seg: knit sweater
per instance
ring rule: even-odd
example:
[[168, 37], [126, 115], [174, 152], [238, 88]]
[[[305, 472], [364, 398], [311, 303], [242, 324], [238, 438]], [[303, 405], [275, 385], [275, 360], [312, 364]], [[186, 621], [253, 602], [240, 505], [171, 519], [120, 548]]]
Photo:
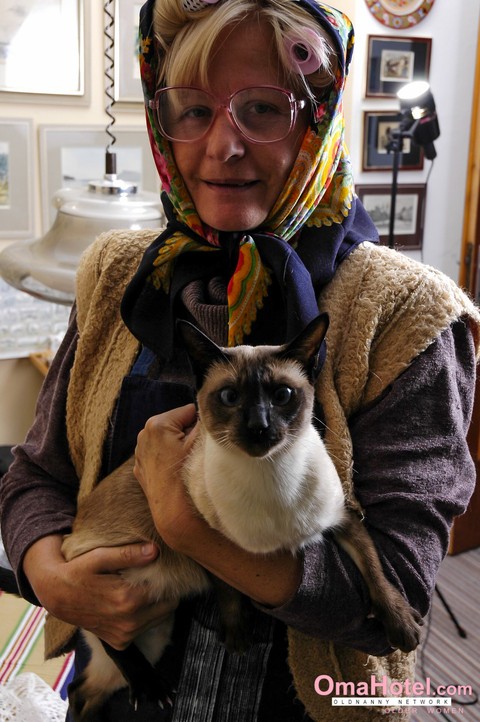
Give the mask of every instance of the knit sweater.
[[[439, 272], [412, 262], [400, 255], [365, 243], [348, 258], [319, 298], [319, 308], [330, 315], [327, 359], [318, 383], [318, 396], [324, 410], [327, 431], [325, 440], [343, 483], [346, 497], [353, 506], [358, 504], [353, 492], [352, 462], [353, 458], [348, 419], [375, 399], [454, 321], [462, 316], [468, 318], [476, 340], [479, 334], [480, 318], [474, 306], [456, 286]], [[135, 269], [143, 250], [154, 237], [150, 232], [105, 234], [86, 255], [79, 273], [77, 297], [80, 339], [70, 382], [67, 406], [67, 429], [71, 455], [80, 480], [80, 495], [87, 495], [98, 481], [104, 441], [121, 380], [129, 371], [139, 346], [121, 321], [118, 307], [124, 288]], [[369, 679], [370, 674], [397, 680], [413, 677], [414, 656], [398, 652], [379, 658], [314, 639], [291, 628], [289, 636], [290, 662], [298, 693], [313, 719], [326, 721], [332, 717], [329, 698], [317, 696], [312, 683], [318, 673], [329, 675], [334, 679], [353, 682]], [[48, 656], [62, 651], [73, 630], [50, 617], [46, 630]], [[336, 709], [335, 719], [359, 720], [384, 718], [380, 708], [362, 709], [357, 711]], [[403, 719], [404, 713], [400, 712], [388, 718]]]

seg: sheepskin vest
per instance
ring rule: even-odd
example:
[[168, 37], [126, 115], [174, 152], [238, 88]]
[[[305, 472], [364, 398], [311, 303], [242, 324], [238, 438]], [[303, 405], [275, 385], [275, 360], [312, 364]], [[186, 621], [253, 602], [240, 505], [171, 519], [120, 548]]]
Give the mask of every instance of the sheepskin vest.
[[[480, 315], [475, 306], [453, 282], [435, 269], [419, 264], [394, 251], [366, 243], [357, 248], [342, 264], [335, 276], [319, 296], [319, 310], [329, 314], [330, 322], [327, 339], [327, 357], [318, 382], [318, 396], [324, 410], [327, 431], [325, 441], [343, 484], [346, 497], [350, 504], [358, 507], [352, 483], [352, 446], [348, 425], [349, 417], [380, 395], [451, 323], [462, 317], [471, 325], [477, 347], [480, 330]], [[80, 480], [80, 498], [89, 494], [99, 480], [103, 448], [116, 398], [123, 378], [129, 373], [138, 350], [138, 343], [122, 322], [119, 308], [124, 289], [135, 271], [144, 251], [159, 233], [154, 231], [128, 232], [113, 231], [102, 235], [86, 252], [78, 272], [77, 293], [79, 343], [69, 385], [67, 404], [67, 431], [71, 456]], [[329, 698], [315, 694], [314, 683], [317, 674], [328, 675], [338, 682], [370, 681], [370, 675], [397, 681], [414, 678], [415, 653], [406, 654], [397, 651], [385, 657], [376, 657], [313, 638], [289, 628], [289, 661], [298, 694], [309, 714], [316, 721], [360, 722], [386, 720], [385, 707], [338, 708], [333, 712]], [[67, 649], [75, 631], [71, 626], [49, 616], [45, 632], [47, 657], [56, 656]], [[408, 719], [408, 711], [404, 708], [387, 715], [388, 719], [398, 721]]]

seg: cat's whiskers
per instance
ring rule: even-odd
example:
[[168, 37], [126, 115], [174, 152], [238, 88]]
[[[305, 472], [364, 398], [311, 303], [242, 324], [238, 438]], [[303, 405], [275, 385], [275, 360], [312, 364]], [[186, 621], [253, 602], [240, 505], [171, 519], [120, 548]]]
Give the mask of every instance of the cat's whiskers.
[[317, 422], [319, 426], [323, 428], [324, 430], [328, 431], [334, 436], [337, 438], [341, 438], [339, 437], [341, 436], [330, 427], [321, 419], [313, 415], [312, 420], [316, 422]]
[[228, 429], [221, 434], [215, 436], [215, 440], [219, 445], [228, 450], [234, 448], [235, 446], [230, 437]]
[[276, 449], [280, 451], [290, 451], [298, 442], [298, 438], [292, 435], [287, 435], [282, 441], [281, 445], [277, 445]]
[[[337, 439], [340, 439], [340, 435], [336, 432], [330, 427], [321, 419], [313, 415], [313, 420], [317, 422], [319, 426], [321, 426], [325, 431], [329, 431], [331, 435]], [[342, 459], [337, 455], [333, 453], [331, 445], [324, 437], [322, 437], [325, 446], [328, 452], [329, 456], [337, 461], [342, 462]], [[355, 469], [352, 470], [355, 471]]]
[[316, 422], [318, 425], [319, 426], [325, 429], [327, 429], [328, 428], [324, 420], [314, 415], [312, 417], [312, 421]]
[[227, 364], [230, 368], [232, 372], [232, 382], [235, 382], [238, 378], [238, 368], [235, 362], [234, 363], [234, 359], [227, 356], [226, 359]]
[[333, 460], [333, 459], [337, 461], [341, 464], [342, 463], [342, 459], [338, 455], [334, 454], [332, 450], [330, 445], [324, 441], [324, 445], [328, 453], [329, 457]]

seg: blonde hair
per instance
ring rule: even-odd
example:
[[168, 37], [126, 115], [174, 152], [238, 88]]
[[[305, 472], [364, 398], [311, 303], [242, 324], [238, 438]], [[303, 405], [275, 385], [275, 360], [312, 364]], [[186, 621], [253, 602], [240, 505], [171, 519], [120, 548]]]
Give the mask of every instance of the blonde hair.
[[[214, 47], [221, 33], [229, 26], [233, 32], [238, 23], [250, 18], [267, 21], [271, 27], [279, 60], [291, 89], [305, 94], [313, 101], [333, 81], [337, 67], [337, 57], [331, 39], [310, 13], [293, 0], [226, 0], [215, 5], [205, 5], [205, 9], [190, 11], [184, 8], [181, 0], [157, 0], [154, 7], [153, 20], [155, 36], [161, 51], [157, 80], [158, 85], [190, 85], [197, 81], [208, 88], [208, 69], [214, 53]], [[306, 28], [314, 31], [320, 37], [320, 47], [316, 48], [321, 58], [321, 65], [318, 71], [305, 77], [292, 67], [284, 39], [288, 32], [300, 38], [304, 37]]]

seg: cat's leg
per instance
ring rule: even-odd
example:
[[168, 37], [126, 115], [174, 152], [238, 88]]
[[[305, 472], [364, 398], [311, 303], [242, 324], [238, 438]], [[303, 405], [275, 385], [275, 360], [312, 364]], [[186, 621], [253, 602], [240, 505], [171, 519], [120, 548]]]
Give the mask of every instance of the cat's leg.
[[69, 700], [74, 722], [100, 722], [100, 710], [107, 699], [117, 690], [128, 686], [131, 705], [136, 709], [142, 701], [157, 703], [162, 707], [172, 703], [173, 690], [169, 680], [159, 676], [154, 666], [161, 656], [170, 639], [173, 625], [174, 615], [172, 614], [156, 627], [143, 633], [125, 650], [116, 650], [96, 637], [92, 633], [83, 631], [83, 634], [91, 650], [91, 659], [84, 672], [69, 688]]
[[154, 627], [150, 628], [135, 639], [135, 644], [140, 650], [153, 667], [157, 663], [162, 655], [165, 648], [169, 642], [172, 634], [175, 616], [173, 612], [167, 616], [163, 617], [161, 623]]
[[[135, 646], [140, 650], [140, 654], [146, 663], [151, 665], [151, 670], [145, 674], [141, 672], [137, 673], [138, 666], [136, 663], [131, 674], [127, 669], [127, 678], [129, 682], [131, 700], [139, 700], [143, 698], [157, 702], [162, 707], [173, 704], [172, 699], [176, 691], [170, 678], [163, 669], [161, 675], [154, 668], [161, 657], [172, 636], [175, 616], [173, 612], [167, 617], [162, 618], [162, 623], [146, 631], [135, 639]], [[153, 670], [153, 677], [150, 671]]]
[[124, 650], [119, 651], [104, 644], [105, 650], [121, 672], [129, 689], [129, 697], [130, 703], [135, 710], [144, 702], [156, 704], [163, 709], [167, 705], [172, 705], [173, 690], [171, 682], [164, 675], [160, 676], [153, 666], [139, 649], [136, 642]]
[[228, 652], [241, 654], [245, 653], [251, 644], [251, 602], [246, 596], [223, 581], [212, 575], [211, 578], [212, 586], [214, 587], [220, 616], [221, 628], [221, 640], [224, 644]]
[[116, 691], [126, 686], [126, 682], [115, 662], [108, 656], [100, 640], [91, 633], [84, 631], [82, 633], [91, 651], [91, 658], [83, 673], [73, 682], [69, 685], [68, 692], [70, 710], [74, 722], [95, 722], [100, 721], [100, 710], [106, 700]]
[[372, 539], [367, 530], [355, 512], [348, 510], [345, 522], [340, 529], [335, 530], [335, 536], [338, 542], [354, 561], [361, 573], [368, 588], [372, 604], [372, 609], [374, 614], [384, 626], [387, 638], [391, 646], [406, 652], [414, 650], [420, 643], [422, 619], [418, 612], [412, 608], [397, 589], [385, 578], [382, 566]]

